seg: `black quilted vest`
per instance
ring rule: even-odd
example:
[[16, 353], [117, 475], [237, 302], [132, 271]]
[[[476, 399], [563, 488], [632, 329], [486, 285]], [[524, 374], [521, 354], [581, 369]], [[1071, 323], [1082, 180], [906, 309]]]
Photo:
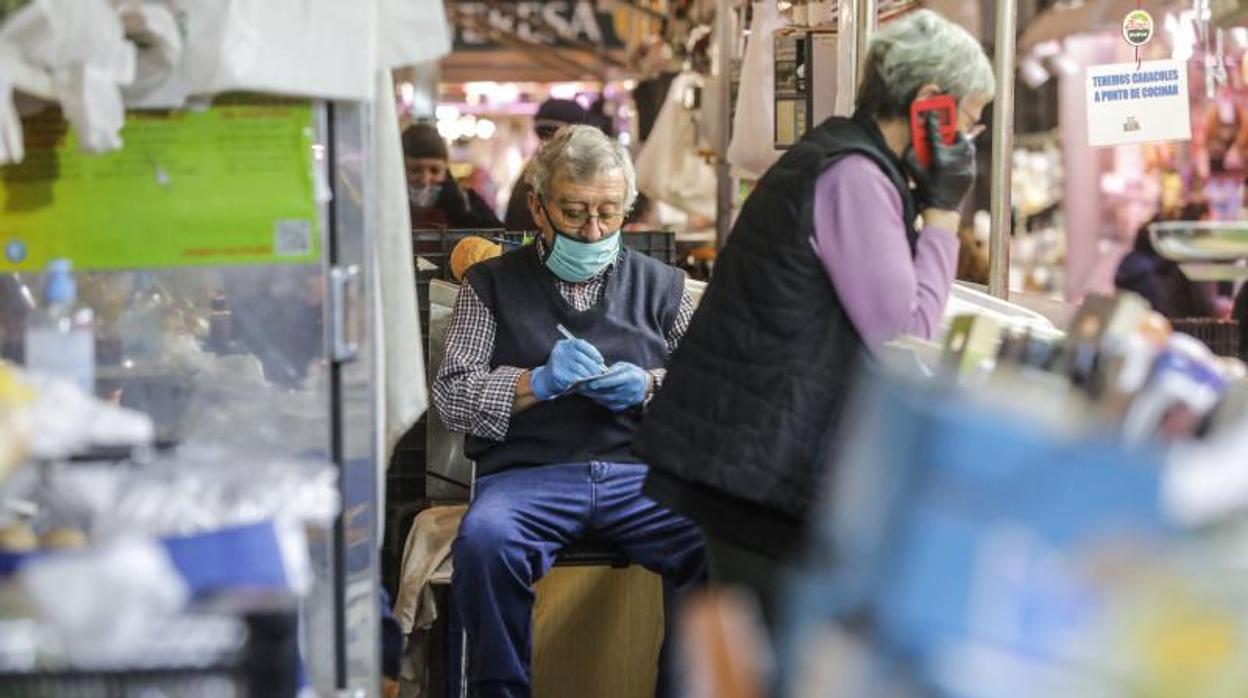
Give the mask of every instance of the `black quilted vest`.
[[811, 131], [766, 173], [745, 203], [728, 242], [717, 261], [714, 276], [687, 333], [673, 357], [664, 385], [650, 406], [634, 447], [652, 469], [646, 493], [698, 519], [673, 493], [686, 488], [742, 504], [722, 511], [758, 511], [798, 525], [805, 520], [825, 474], [851, 381], [864, 346], [810, 242], [813, 231], [813, 193], [817, 178], [840, 158], [854, 153], [869, 157], [892, 181], [903, 201], [906, 225], [896, 230], [915, 246], [915, 206], [902, 167], [872, 121], [832, 117]]

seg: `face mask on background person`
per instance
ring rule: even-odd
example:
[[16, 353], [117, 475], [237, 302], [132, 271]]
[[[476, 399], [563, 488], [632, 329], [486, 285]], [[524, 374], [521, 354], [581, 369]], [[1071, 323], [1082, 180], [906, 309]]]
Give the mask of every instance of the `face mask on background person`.
[[439, 184], [437, 185], [429, 185], [418, 187], [409, 186], [408, 190], [410, 203], [417, 208], [427, 208], [432, 207], [439, 197], [443, 186]]
[[582, 282], [592, 278], [602, 272], [619, 255], [621, 238], [618, 229], [594, 242], [584, 241], [558, 228], [554, 223], [544, 204], [541, 204], [548, 224], [554, 233], [554, 237], [543, 261], [547, 268], [559, 278], [572, 283]]

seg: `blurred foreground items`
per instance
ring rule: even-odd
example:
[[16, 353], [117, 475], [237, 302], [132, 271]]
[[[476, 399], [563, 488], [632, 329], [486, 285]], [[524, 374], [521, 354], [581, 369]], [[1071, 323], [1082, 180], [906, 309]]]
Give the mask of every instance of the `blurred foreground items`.
[[822, 503], [802, 563], [792, 576], [774, 649], [775, 668], [738, 659], [763, 653], [740, 648], [767, 643], [735, 602], [721, 598], [704, 600], [686, 619], [692, 671], [705, 695], [1078, 696], [1103, 695], [1218, 696], [1248, 692], [1243, 551], [1248, 492], [1248, 372], [1239, 359], [1216, 355], [1202, 342], [1175, 330], [1137, 296], [1091, 297], [1077, 312], [1064, 332], [1012, 321], [1010, 316], [976, 311], [950, 319], [943, 347], [908, 340], [896, 343], [884, 364], [864, 371], [845, 426], [844, 447], [824, 480]]

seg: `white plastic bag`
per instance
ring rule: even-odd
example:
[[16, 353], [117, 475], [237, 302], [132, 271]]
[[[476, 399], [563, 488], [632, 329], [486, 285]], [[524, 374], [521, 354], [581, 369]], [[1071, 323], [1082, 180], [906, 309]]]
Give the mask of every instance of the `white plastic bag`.
[[[35, 0], [7, 17], [0, 31], [0, 70], [22, 76], [41, 76], [63, 107], [66, 117], [73, 126], [82, 149], [89, 152], [103, 152], [121, 147], [120, 130], [125, 120], [120, 88], [133, 82], [135, 67], [135, 46], [125, 40], [121, 20], [106, 0]], [[6, 141], [17, 131], [6, 113]], [[19, 151], [9, 146], [9, 160]]]
[[713, 167], [699, 154], [699, 137], [695, 112], [685, 108], [684, 101], [688, 89], [702, 87], [704, 78], [695, 72], [687, 71], [677, 76], [673, 81], [651, 132], [636, 159], [637, 187], [650, 198], [667, 203], [690, 214], [713, 220], [716, 212], [716, 179]]
[[727, 153], [727, 159], [740, 176], [757, 179], [782, 155], [774, 146], [774, 45], [771, 38], [780, 24], [779, 14], [773, 2], [754, 2], [752, 24], [743, 62], [738, 95], [734, 114], [732, 138]]
[[189, 94], [210, 94], [238, 90], [361, 101], [371, 101], [378, 53], [377, 44], [378, 1], [359, 2], [355, 0], [176, 0], [186, 23], [186, 42], [182, 76]]
[[378, 46], [380, 68], [388, 68], [426, 63], [440, 59], [451, 51], [451, 35], [442, 0], [380, 0], [380, 13]]

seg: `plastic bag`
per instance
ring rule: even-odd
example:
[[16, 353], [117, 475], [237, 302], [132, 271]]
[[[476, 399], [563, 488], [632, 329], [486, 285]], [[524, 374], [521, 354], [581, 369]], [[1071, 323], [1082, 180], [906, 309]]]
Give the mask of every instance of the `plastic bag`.
[[689, 214], [714, 219], [716, 212], [716, 179], [713, 167], [699, 155], [699, 135], [696, 123], [696, 112], [685, 107], [685, 97], [692, 90], [703, 88], [703, 76], [687, 70], [673, 80], [665, 101], [649, 137], [636, 158], [636, 168], [638, 189], [652, 199], [667, 203]]
[[727, 159], [741, 176], [758, 179], [782, 154], [774, 148], [774, 45], [770, 39], [780, 24], [780, 18], [774, 2], [754, 2], [753, 7], [753, 20], [742, 66], [739, 89], [734, 114], [732, 139], [727, 152]]

